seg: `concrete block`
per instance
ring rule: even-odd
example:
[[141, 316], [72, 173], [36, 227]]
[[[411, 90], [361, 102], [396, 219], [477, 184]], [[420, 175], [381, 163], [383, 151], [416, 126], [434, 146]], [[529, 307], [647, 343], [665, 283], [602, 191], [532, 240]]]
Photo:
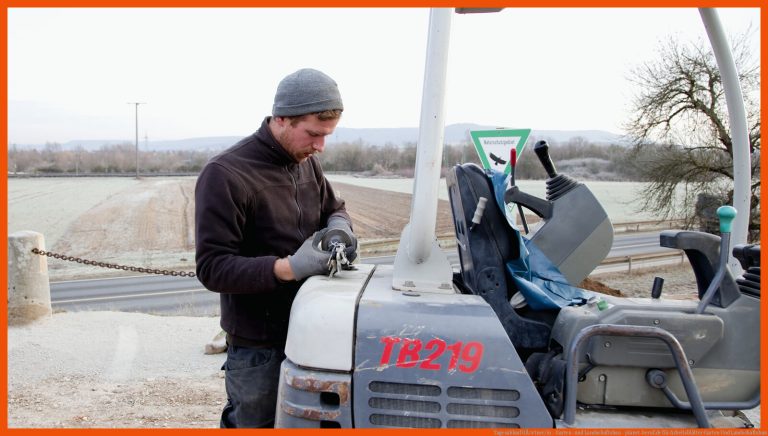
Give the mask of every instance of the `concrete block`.
[[31, 231], [19, 231], [8, 236], [8, 289], [7, 293], [8, 305], [8, 325], [22, 325], [50, 317], [52, 312], [51, 306], [50, 287], [47, 263], [47, 257], [32, 253], [33, 248], [45, 250], [44, 238], [42, 234]]

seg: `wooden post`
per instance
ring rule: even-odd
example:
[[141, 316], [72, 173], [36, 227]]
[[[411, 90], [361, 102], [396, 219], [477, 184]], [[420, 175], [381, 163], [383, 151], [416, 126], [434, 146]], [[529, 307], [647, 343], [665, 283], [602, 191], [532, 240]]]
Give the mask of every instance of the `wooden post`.
[[31, 231], [19, 231], [8, 236], [8, 325], [15, 325], [27, 324], [42, 318], [49, 318], [52, 312], [51, 308], [50, 287], [47, 263], [47, 257], [32, 253], [33, 247], [45, 251], [44, 238], [42, 234]]

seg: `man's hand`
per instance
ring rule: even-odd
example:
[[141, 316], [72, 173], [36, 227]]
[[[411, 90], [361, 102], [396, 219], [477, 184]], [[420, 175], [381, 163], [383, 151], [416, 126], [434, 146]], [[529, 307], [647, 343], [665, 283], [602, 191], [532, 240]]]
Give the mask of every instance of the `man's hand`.
[[[343, 242], [346, 246], [344, 251], [349, 262], [353, 262], [356, 258], [358, 245], [357, 239], [352, 230], [348, 221], [340, 216], [332, 216], [328, 222], [328, 226], [320, 231], [321, 238], [330, 233], [338, 236], [330, 236], [331, 240], [326, 242], [331, 242], [335, 238], [340, 239], [336, 242]], [[340, 232], [343, 236], [339, 238]]]
[[[292, 274], [292, 279], [299, 281], [312, 275], [324, 275], [328, 273], [328, 263], [330, 252], [319, 249], [320, 237], [319, 231], [305, 241], [295, 253], [287, 258]], [[279, 265], [283, 259], [280, 259], [275, 265], [275, 271], [277, 278], [290, 280], [291, 278], [285, 275], [281, 276], [278, 270], [283, 265]]]

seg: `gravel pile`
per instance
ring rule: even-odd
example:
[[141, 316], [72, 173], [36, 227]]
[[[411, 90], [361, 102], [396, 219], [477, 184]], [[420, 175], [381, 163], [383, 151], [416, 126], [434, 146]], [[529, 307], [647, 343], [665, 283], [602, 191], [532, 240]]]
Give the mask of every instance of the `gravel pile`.
[[[698, 299], [696, 281], [693, 271], [687, 262], [683, 264], [635, 270], [630, 275], [626, 272], [617, 272], [593, 275], [591, 279], [607, 287], [619, 291], [619, 296], [637, 298], [650, 298], [654, 278], [658, 276], [664, 279], [662, 298], [675, 299]], [[599, 288], [589, 288], [600, 292]], [[616, 295], [612, 292], [605, 292], [611, 294]]]

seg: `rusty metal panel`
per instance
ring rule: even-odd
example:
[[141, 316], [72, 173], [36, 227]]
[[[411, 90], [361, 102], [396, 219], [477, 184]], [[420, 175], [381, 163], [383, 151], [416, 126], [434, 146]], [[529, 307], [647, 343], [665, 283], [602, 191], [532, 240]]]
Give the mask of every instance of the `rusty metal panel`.
[[351, 376], [347, 373], [315, 370], [300, 368], [287, 358], [281, 365], [280, 381], [275, 426], [279, 428], [348, 428], [352, 427], [351, 392]]

